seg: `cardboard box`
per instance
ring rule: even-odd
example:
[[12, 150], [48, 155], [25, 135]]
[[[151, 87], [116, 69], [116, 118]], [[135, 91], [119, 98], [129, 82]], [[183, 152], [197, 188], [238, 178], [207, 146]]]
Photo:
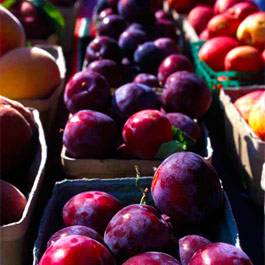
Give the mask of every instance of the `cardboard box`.
[[[130, 160], [112, 159], [76, 159], [69, 157], [64, 146], [63, 146], [61, 154], [61, 159], [64, 170], [67, 176], [71, 178], [78, 178], [82, 177], [89, 178], [96, 178], [100, 176], [103, 178], [115, 178], [133, 176], [135, 175], [135, 165], [139, 166], [142, 175], [148, 176], [149, 175], [153, 175], [154, 171], [154, 168], [158, 167], [162, 161], [154, 160], [140, 160], [134, 159]], [[202, 153], [201, 155], [209, 162], [211, 162], [213, 151], [207, 129], [203, 125]]]
[[220, 95], [220, 105], [224, 112], [226, 140], [226, 143], [229, 151], [228, 153], [241, 173], [249, 189], [251, 196], [258, 202], [263, 204], [265, 185], [265, 176], [262, 180], [262, 174], [265, 175], [265, 141], [263, 141], [257, 137], [249, 126], [242, 117], [233, 104], [234, 101], [241, 96], [257, 88], [265, 90], [265, 86], [253, 86], [251, 87], [244, 87], [237, 89], [232, 89], [221, 90]]
[[16, 222], [1, 226], [0, 227], [0, 265], [18, 265], [22, 264], [23, 260], [23, 250], [26, 246], [25, 238], [32, 213], [35, 206], [37, 199], [39, 190], [44, 177], [44, 174], [47, 157], [47, 148], [44, 135], [43, 129], [39, 118], [39, 114], [37, 110], [32, 110], [34, 117], [36, 123], [38, 128], [36, 152], [28, 173], [29, 179], [32, 179], [32, 187], [27, 198], [27, 203], [22, 216], [20, 220]]
[[[139, 203], [142, 195], [140, 190], [136, 187], [135, 178], [125, 178], [121, 179], [94, 179], [88, 180], [84, 179], [80, 180], [66, 180], [56, 183], [51, 197], [45, 209], [40, 225], [37, 239], [34, 246], [33, 253], [34, 260], [33, 265], [37, 265], [46, 248], [46, 244], [52, 234], [64, 227], [61, 212], [64, 205], [71, 197], [81, 192], [97, 190], [109, 193], [118, 198], [124, 206], [131, 204]], [[237, 227], [230, 204], [226, 195], [225, 198], [225, 206], [222, 212], [220, 212], [220, 218], [210, 226], [207, 230], [201, 233], [211, 240], [225, 242], [239, 246], [239, 237]], [[152, 179], [152, 177], [143, 177], [139, 179], [139, 184], [143, 187], [150, 187]], [[151, 198], [151, 194], [149, 192], [148, 199], [148, 204], [153, 205], [153, 202]]]
[[51, 125], [55, 117], [57, 109], [58, 103], [59, 98], [64, 88], [66, 71], [65, 61], [62, 49], [60, 46], [46, 45], [37, 45], [37, 47], [41, 48], [47, 51], [55, 58], [60, 70], [61, 80], [60, 84], [59, 85], [53, 92], [49, 97], [41, 99], [25, 99], [17, 100], [25, 106], [37, 109], [39, 111], [41, 120], [45, 131], [47, 133], [49, 132]]

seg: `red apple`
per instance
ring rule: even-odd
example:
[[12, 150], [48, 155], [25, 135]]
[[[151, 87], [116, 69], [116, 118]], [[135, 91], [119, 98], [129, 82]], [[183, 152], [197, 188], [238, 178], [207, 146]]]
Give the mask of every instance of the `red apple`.
[[236, 32], [241, 20], [229, 15], [229, 13], [225, 13], [223, 14], [219, 14], [215, 16], [208, 22], [207, 27], [209, 34], [210, 38], [216, 37], [219, 36], [227, 36], [234, 37], [236, 36]]
[[233, 49], [228, 52], [225, 58], [225, 70], [228, 71], [233, 71], [252, 72], [258, 72], [264, 70], [264, 65], [261, 54], [257, 49], [251, 46], [240, 46]]
[[16, 187], [9, 183], [0, 179], [0, 199], [1, 197], [0, 204], [0, 225], [3, 225], [11, 223], [18, 221], [22, 216], [24, 209], [26, 205], [27, 201], [25, 197]]
[[243, 251], [236, 247], [232, 245], [224, 243], [211, 243], [196, 252], [189, 263], [189, 265], [244, 265], [253, 265], [250, 259], [249, 258]]
[[217, 14], [225, 12], [225, 11], [234, 5], [241, 2], [245, 2], [249, 0], [217, 0], [215, 3], [214, 8], [214, 12]]
[[238, 3], [229, 8], [226, 12], [227, 13], [231, 16], [241, 20], [241, 21], [247, 17], [247, 16], [251, 14], [260, 11], [254, 2], [241, 2], [239, 3]]
[[265, 65], [265, 48], [262, 53], [262, 58]]
[[209, 20], [212, 18], [214, 13], [212, 8], [208, 6], [200, 5], [199, 5], [195, 7], [189, 12], [187, 19], [188, 21], [193, 27], [197, 33], [198, 34], [199, 34], [205, 29], [207, 25]]
[[237, 33], [237, 37], [240, 42], [247, 45], [251, 45], [256, 47], [262, 50], [265, 48], [265, 12], [259, 12], [252, 14], [245, 18], [241, 23], [238, 28]]
[[238, 42], [234, 39], [230, 37], [222, 36], [218, 37], [216, 37], [209, 40], [205, 43], [204, 43], [199, 52], [199, 58], [206, 63], [210, 67], [216, 71], [220, 71], [224, 70], [224, 60], [227, 53], [232, 49], [238, 46]]
[[131, 152], [136, 156], [143, 159], [154, 159], [154, 158], [158, 151], [160, 146], [165, 142], [167, 142], [173, 139], [172, 127], [169, 121], [166, 116], [162, 112], [155, 110], [143, 110], [132, 115], [126, 122], [123, 128], [122, 133], [123, 139], [125, 143]]
[[170, 8], [175, 10], [180, 13], [185, 13], [190, 11], [196, 2], [196, 0], [167, 0], [167, 2]]
[[206, 41], [209, 39], [210, 39], [208, 29], [207, 28], [201, 32], [199, 36], [200, 39]]

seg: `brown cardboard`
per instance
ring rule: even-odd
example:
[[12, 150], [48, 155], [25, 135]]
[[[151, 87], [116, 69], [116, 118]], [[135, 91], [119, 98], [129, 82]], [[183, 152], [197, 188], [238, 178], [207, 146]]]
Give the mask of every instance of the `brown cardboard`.
[[59, 85], [48, 98], [40, 99], [25, 99], [17, 100], [25, 106], [37, 109], [40, 113], [40, 117], [43, 124], [44, 129], [47, 134], [55, 117], [56, 112], [59, 98], [64, 88], [65, 79], [66, 71], [65, 61], [62, 49], [60, 46], [48, 45], [35, 45], [38, 47], [43, 49], [47, 51], [55, 58], [60, 70], [61, 80], [60, 84]]
[[[137, 165], [140, 169], [142, 175], [146, 176], [153, 175], [155, 168], [159, 166], [162, 161], [154, 160], [140, 160], [134, 159], [130, 160], [112, 159], [75, 159], [68, 156], [66, 152], [66, 148], [63, 146], [61, 154], [61, 159], [64, 170], [67, 176], [71, 178], [78, 178], [82, 177], [89, 178], [112, 178], [127, 177], [135, 175], [135, 166]], [[206, 154], [205, 159], [211, 163], [212, 156], [213, 152], [210, 139], [207, 131], [205, 127], [204, 128], [205, 139], [206, 145]]]
[[39, 118], [39, 114], [37, 110], [32, 110], [34, 117], [34, 119], [38, 127], [38, 135], [37, 148], [35, 156], [30, 168], [29, 173], [29, 177], [33, 181], [31, 190], [27, 199], [27, 203], [22, 216], [20, 220], [16, 222], [1, 226], [0, 227], [0, 265], [18, 265], [22, 264], [23, 256], [23, 247], [25, 243], [24, 240], [28, 227], [31, 216], [37, 200], [39, 190], [44, 177], [44, 174], [47, 157], [47, 148], [44, 135], [43, 129]]
[[251, 196], [257, 201], [263, 203], [263, 199], [265, 187], [265, 177], [261, 178], [265, 173], [265, 153], [265, 141], [260, 140], [254, 133], [252, 130], [242, 117], [233, 104], [236, 99], [250, 91], [258, 88], [265, 89], [265, 86], [258, 87], [257, 85], [252, 87], [245, 87], [238, 90], [233, 89], [221, 90], [220, 93], [220, 104], [224, 111], [226, 139], [227, 145], [229, 149], [229, 154], [241, 172], [243, 177], [245, 175]]

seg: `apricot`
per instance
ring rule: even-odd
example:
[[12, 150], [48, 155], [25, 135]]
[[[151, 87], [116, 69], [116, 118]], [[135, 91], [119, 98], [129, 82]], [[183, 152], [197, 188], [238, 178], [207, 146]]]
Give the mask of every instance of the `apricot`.
[[5, 53], [15, 48], [25, 46], [25, 33], [23, 28], [21, 24], [17, 18], [10, 12], [6, 9], [4, 7], [0, 6], [0, 22], [1, 20], [0, 27], [0, 56], [1, 56]]
[[18, 221], [22, 216], [24, 209], [26, 205], [27, 201], [25, 197], [16, 187], [9, 183], [0, 179], [0, 224], [2, 225], [7, 224]]
[[32, 115], [24, 106], [17, 102], [12, 101], [3, 97], [0, 97], [0, 126], [1, 130], [0, 137], [0, 155], [1, 173], [5, 173], [10, 171], [11, 169], [15, 169], [21, 162], [30, 148], [32, 144], [33, 133], [33, 129], [34, 123]]
[[12, 99], [37, 99], [44, 98], [50, 95], [59, 84], [60, 82], [60, 70], [54, 58], [45, 50], [35, 47], [31, 48], [21, 47], [22, 48], [17, 48], [3, 55], [0, 59], [0, 81], [1, 95], [5, 96]]
[[262, 140], [265, 141], [265, 93], [263, 93], [263, 94], [257, 103], [252, 109], [249, 114], [249, 124], [252, 129], [257, 136]]

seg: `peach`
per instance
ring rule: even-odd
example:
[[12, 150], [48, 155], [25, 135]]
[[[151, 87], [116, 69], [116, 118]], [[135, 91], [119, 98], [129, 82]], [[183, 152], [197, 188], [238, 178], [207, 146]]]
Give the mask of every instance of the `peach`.
[[263, 50], [265, 47], [265, 12], [259, 12], [252, 14], [247, 17], [242, 21], [237, 30], [237, 37], [238, 39], [241, 43], [254, 46]]
[[228, 71], [233, 71], [252, 72], [258, 72], [264, 70], [264, 65], [261, 54], [257, 49], [251, 46], [240, 46], [233, 49], [228, 52], [225, 58], [225, 70]]
[[11, 223], [18, 221], [22, 216], [24, 209], [26, 205], [27, 201], [25, 197], [16, 187], [9, 183], [5, 181], [0, 179], [0, 199], [1, 197], [0, 204], [0, 224], [3, 225]]
[[0, 5], [0, 40], [1, 45], [0, 46], [0, 56], [1, 56], [8, 51], [13, 49], [19, 47], [25, 46], [25, 33], [23, 28], [21, 24], [17, 18], [10, 12], [6, 9]]
[[19, 103], [9, 100], [3, 97], [0, 97], [0, 126], [1, 130], [0, 139], [0, 155], [1, 173], [5, 173], [11, 170], [16, 170], [26, 156], [32, 145], [33, 136], [34, 124], [33, 118], [31, 113]]
[[192, 7], [193, 7], [196, 2], [196, 0], [181, 0], [183, 1], [175, 0], [167, 0], [167, 2], [170, 8], [175, 10], [180, 13], [184, 13], [190, 11]]
[[260, 11], [254, 2], [241, 2], [239, 3], [238, 3], [229, 8], [226, 12], [227, 13], [231, 16], [232, 16], [241, 20], [245, 19], [247, 16], [251, 14]]
[[248, 122], [250, 112], [253, 107], [264, 94], [265, 96], [265, 91], [263, 90], [255, 90], [253, 91], [248, 93], [244, 95], [237, 99], [234, 103], [234, 105], [237, 109], [246, 122]]
[[224, 36], [220, 36], [211, 39], [204, 43], [199, 52], [199, 58], [207, 64], [213, 69], [216, 71], [220, 71], [224, 70], [224, 60], [227, 53], [232, 49], [238, 46], [238, 42], [234, 39], [230, 37]]
[[24, 47], [20, 48], [17, 48], [7, 53], [0, 58], [0, 79], [1, 95], [5, 96], [12, 99], [31, 99], [44, 98], [50, 95], [59, 84], [60, 82], [60, 70], [54, 58], [46, 51], [37, 47], [29, 48]]
[[240, 24], [241, 20], [228, 14], [230, 13], [227, 13], [223, 14], [219, 14], [215, 16], [208, 22], [207, 27], [209, 34], [210, 38], [218, 36], [226, 36], [235, 37], [236, 35], [237, 29]]
[[263, 93], [263, 94], [257, 103], [251, 110], [249, 114], [249, 124], [252, 129], [257, 136], [262, 140], [265, 141], [265, 93]]
[[205, 41], [209, 39], [210, 37], [209, 36], [209, 32], [207, 28], [201, 32], [199, 36], [200, 39]]
[[188, 21], [193, 27], [197, 33], [198, 34], [200, 34], [206, 27], [208, 22], [213, 16], [213, 8], [203, 5], [199, 5], [195, 7], [189, 12], [187, 19]]

